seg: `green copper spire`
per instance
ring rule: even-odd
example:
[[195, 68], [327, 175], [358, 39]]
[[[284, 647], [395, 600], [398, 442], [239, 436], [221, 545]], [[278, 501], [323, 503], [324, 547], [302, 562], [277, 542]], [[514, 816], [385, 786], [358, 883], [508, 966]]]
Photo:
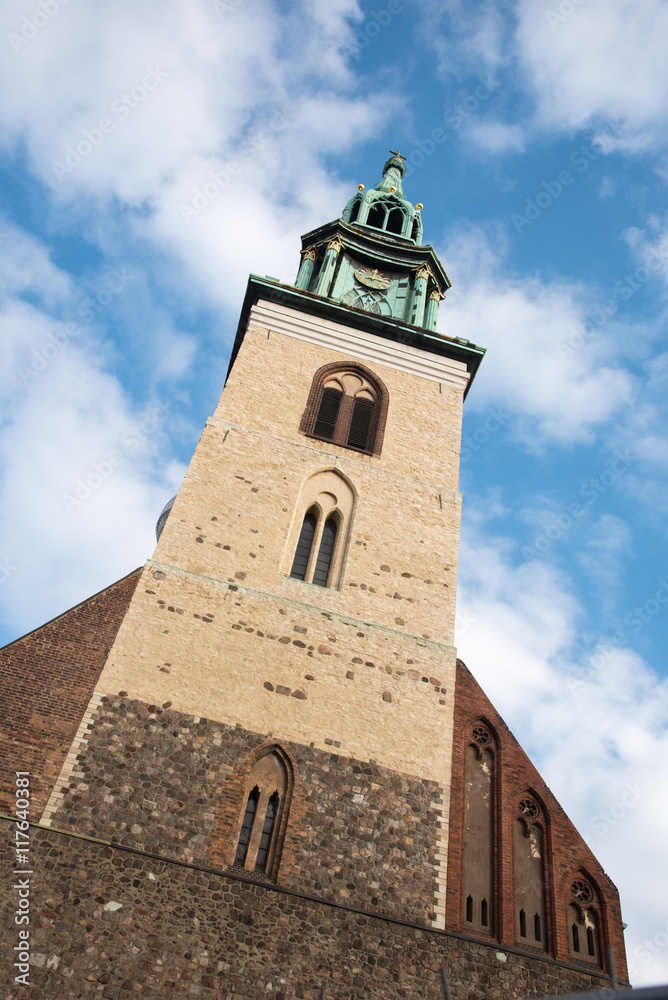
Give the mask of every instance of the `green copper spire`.
[[358, 193], [349, 201], [344, 210], [343, 217], [344, 221], [358, 225], [366, 225], [420, 245], [422, 241], [422, 222], [420, 214], [421, 205], [415, 206], [404, 197], [402, 185], [402, 181], [405, 170], [404, 158], [399, 151], [391, 151], [391, 156], [384, 165], [382, 179], [375, 187], [363, 193], [363, 185], [358, 186]]
[[333, 302], [431, 331], [436, 331], [438, 306], [451, 284], [432, 247], [422, 245], [421, 203], [414, 205], [404, 197], [402, 183], [406, 168], [405, 159], [399, 151], [390, 151], [390, 157], [384, 164], [381, 181], [367, 191], [362, 183], [347, 204], [341, 218], [303, 236], [302, 262], [295, 284], [297, 288]]

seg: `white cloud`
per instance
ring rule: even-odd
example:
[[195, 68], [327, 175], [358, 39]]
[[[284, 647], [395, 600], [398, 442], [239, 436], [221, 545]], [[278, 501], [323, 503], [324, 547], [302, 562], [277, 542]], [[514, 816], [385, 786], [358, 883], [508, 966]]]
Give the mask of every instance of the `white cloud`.
[[496, 253], [490, 241], [479, 230], [471, 229], [452, 239], [442, 254], [457, 290], [457, 297], [448, 297], [441, 310], [440, 329], [452, 336], [463, 337], [488, 348], [488, 357], [481, 368], [469, 405], [476, 409], [501, 404], [518, 418], [516, 430], [534, 448], [551, 438], [564, 443], [589, 439], [594, 426], [610, 419], [633, 395], [633, 378], [607, 354], [614, 343], [610, 337], [593, 339], [577, 351], [559, 352], [559, 348], [573, 332], [585, 328], [584, 288], [580, 285], [517, 277], [502, 268], [503, 248]]
[[651, 139], [662, 144], [668, 104], [668, 63], [665, 57], [665, 39], [668, 28], [668, 9], [662, 0], [645, 0], [641, 5], [629, 0], [587, 0], [566, 4], [547, 4], [542, 0], [520, 0], [517, 6], [517, 42], [520, 58], [527, 72], [537, 104], [538, 115], [542, 125], [566, 129], [583, 128], [602, 116], [621, 120], [624, 131], [621, 142], [630, 149]]
[[[186, 267], [186, 279], [215, 303], [235, 307], [248, 270], [295, 268], [298, 250], [293, 234], [340, 213], [350, 189], [332, 183], [319, 162], [321, 155], [355, 144], [389, 114], [389, 105], [371, 94], [362, 102], [356, 97], [346, 55], [352, 43], [352, 24], [362, 16], [355, 0], [340, 0], [324, 9], [300, 2], [282, 17], [268, 0], [252, 0], [218, 5], [200, 0], [185, 5], [166, 0], [157, 18], [154, 6], [144, 0], [124, 0], [97, 8], [75, 3], [62, 10], [35, 38], [0, 64], [0, 83], [15, 96], [0, 112], [6, 150], [24, 141], [31, 169], [92, 235], [96, 233], [95, 217], [118, 203], [133, 212], [135, 233]], [[0, 14], [0, 33], [16, 30], [16, 13], [6, 8]], [[186, 224], [181, 205], [204, 204]]]
[[493, 154], [508, 152], [524, 152], [526, 145], [526, 141], [523, 129], [516, 125], [512, 125], [497, 121], [470, 122], [465, 133], [467, 138], [481, 149]]
[[668, 850], [664, 834], [668, 821], [664, 768], [668, 744], [668, 681], [661, 682], [630, 646], [630, 631], [615, 643], [603, 640], [580, 660], [571, 653], [583, 616], [567, 576], [538, 561], [514, 566], [515, 545], [508, 539], [491, 536], [482, 521], [473, 517], [463, 536], [457, 616], [464, 625], [457, 637], [458, 651], [515, 734], [532, 756], [532, 760], [620, 890], [623, 906], [635, 916], [626, 934], [632, 980], [637, 986], [668, 979], [668, 952], [654, 943], [656, 954], [651, 955], [643, 944], [665, 930], [664, 900], [667, 892]]
[[[2, 615], [18, 632], [33, 627], [126, 574], [152, 552], [152, 528], [162, 504], [183, 473], [165, 453], [168, 405], [158, 399], [134, 406], [100, 362], [100, 334], [9, 293], [0, 301], [0, 322], [3, 332], [0, 415], [3, 431], [0, 447], [0, 558], [10, 573], [3, 572]], [[35, 299], [69, 307], [73, 294], [67, 277], [55, 267], [39, 242], [14, 228], [11, 243], [23, 268], [23, 280], [11, 280], [17, 291], [29, 290]]]
[[625, 558], [630, 554], [631, 542], [631, 534], [625, 522], [613, 514], [607, 513], [602, 515], [589, 528], [588, 537], [578, 555], [578, 561], [592, 581], [606, 591], [621, 585], [620, 572]]

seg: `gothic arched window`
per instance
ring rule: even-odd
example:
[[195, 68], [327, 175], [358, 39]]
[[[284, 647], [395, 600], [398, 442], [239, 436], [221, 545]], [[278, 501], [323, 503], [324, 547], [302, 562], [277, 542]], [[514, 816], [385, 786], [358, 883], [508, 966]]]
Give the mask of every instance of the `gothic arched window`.
[[[318, 510], [316, 506], [309, 510], [305, 516], [300, 533], [290, 574], [292, 578], [306, 580], [320, 586], [328, 586], [332, 562], [338, 530], [338, 518], [336, 510], [324, 520], [321, 531], [318, 531]], [[316, 555], [313, 542], [317, 538], [318, 542]]]
[[567, 908], [568, 934], [570, 954], [573, 959], [595, 965], [601, 966], [601, 947], [596, 895], [588, 880], [579, 872], [573, 879], [570, 888], [570, 902]]
[[514, 823], [514, 871], [517, 943], [546, 950], [546, 914], [544, 885], [545, 875], [545, 851], [543, 827], [544, 822], [543, 811], [533, 796], [527, 793], [520, 798]]
[[493, 828], [495, 743], [489, 728], [480, 720], [473, 725], [465, 759], [465, 814], [463, 856], [464, 929], [489, 935], [493, 934], [492, 918], [493, 880]]
[[301, 433], [341, 446], [376, 455], [380, 455], [388, 405], [388, 394], [383, 383], [364, 366], [356, 365], [343, 367], [335, 363], [323, 367], [315, 375], [305, 410], [299, 428]]
[[324, 470], [309, 478], [302, 487], [297, 504], [296, 515], [288, 540], [282, 570], [293, 578], [324, 587], [335, 588], [339, 584], [351, 527], [355, 496], [351, 486], [337, 470]]
[[281, 752], [276, 748], [266, 753], [255, 762], [246, 781], [243, 799], [244, 811], [237, 829], [237, 841], [233, 864], [248, 871], [263, 874], [275, 880], [280, 858], [280, 849], [286, 827], [291, 789], [290, 773]]

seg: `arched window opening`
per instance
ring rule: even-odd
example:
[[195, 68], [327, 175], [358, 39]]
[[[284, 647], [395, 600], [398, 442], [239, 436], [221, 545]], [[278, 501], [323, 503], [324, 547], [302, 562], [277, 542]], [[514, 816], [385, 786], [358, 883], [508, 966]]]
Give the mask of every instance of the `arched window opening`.
[[253, 828], [259, 797], [259, 791], [256, 786], [249, 794], [243, 819], [237, 847], [235, 855], [235, 863], [239, 864], [243, 866], [245, 863], [249, 844]]
[[354, 204], [351, 210], [349, 222], [354, 223], [358, 217], [361, 201], [358, 199]]
[[542, 827], [543, 817], [541, 808], [532, 795], [524, 794], [517, 805], [518, 816], [514, 822], [514, 879], [516, 914], [516, 935], [534, 948], [545, 949], [545, 918], [544, 839]]
[[[316, 373], [300, 425], [300, 432], [342, 447], [352, 448], [370, 454], [379, 455], [387, 413], [388, 401], [387, 391], [381, 381], [363, 366], [340, 367], [333, 364], [325, 366]], [[373, 302], [360, 299], [360, 307], [368, 311], [373, 309]], [[346, 304], [356, 304], [357, 299]]]
[[326, 588], [337, 534], [337, 524], [334, 518], [328, 518], [324, 524], [321, 541], [313, 577], [313, 583]]
[[274, 828], [279, 802], [279, 796], [276, 790], [271, 796], [268, 803], [257, 855], [255, 870], [265, 872], [267, 858], [272, 835]]
[[290, 576], [297, 579], [304, 580], [306, 576], [307, 570], [317, 523], [317, 519], [313, 510], [309, 510], [305, 516], [303, 522], [296, 549], [292, 567], [290, 572]]
[[412, 239], [416, 241], [419, 234], [419, 222], [416, 216], [413, 222], [412, 233]]
[[595, 910], [589, 904], [595, 904], [595, 892], [587, 880], [583, 875], [577, 875], [571, 886], [571, 901], [567, 909], [567, 919], [570, 930], [571, 957], [576, 958], [580, 961], [601, 966], [601, 951], [598, 918]]
[[338, 384], [328, 385], [324, 387], [313, 431], [314, 435], [322, 438], [329, 439], [333, 438], [344, 393]]
[[278, 869], [280, 845], [285, 829], [291, 786], [285, 761], [277, 749], [264, 754], [252, 767], [246, 783], [246, 788], [251, 787], [241, 821], [233, 864], [246, 870], [258, 872], [274, 879]]
[[400, 235], [402, 234], [404, 225], [405, 217], [403, 211], [399, 208], [395, 208], [390, 211], [385, 231]]
[[471, 736], [472, 742], [466, 749], [465, 766], [465, 814], [463, 849], [463, 897], [466, 901], [465, 918], [470, 930], [488, 935], [494, 931], [492, 867], [493, 863], [494, 755], [491, 748], [493, 740], [487, 727], [480, 723], [473, 727]]
[[367, 220], [368, 225], [381, 229], [384, 229], [387, 212], [386, 208], [380, 204], [375, 204], [370, 211]]
[[328, 588], [339, 588], [352, 527], [355, 494], [348, 480], [336, 470], [330, 469], [318, 472], [305, 481], [301, 488], [291, 529], [287, 539], [281, 564], [281, 572], [305, 583]]

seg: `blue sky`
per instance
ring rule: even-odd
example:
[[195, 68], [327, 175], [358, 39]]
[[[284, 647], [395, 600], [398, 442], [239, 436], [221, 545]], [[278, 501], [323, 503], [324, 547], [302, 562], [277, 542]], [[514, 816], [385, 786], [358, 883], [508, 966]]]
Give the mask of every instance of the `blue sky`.
[[[662, 0], [517, 0], [513, 3], [442, 0], [308, 3], [232, 0], [148, 3], [43, 0], [43, 5], [6, 4], [0, 12], [4, 100], [0, 109], [0, 308], [2, 315], [0, 482], [0, 639], [7, 642], [124, 575], [151, 555], [156, 516], [179, 482], [221, 388], [248, 272], [295, 278], [300, 234], [338, 215], [358, 183], [376, 184], [389, 147], [407, 155], [406, 195], [424, 203], [425, 239], [436, 247], [454, 285], [440, 311], [441, 330], [487, 346], [487, 355], [466, 404], [460, 487], [464, 495], [458, 648], [620, 888], [635, 983], [668, 981], [666, 802], [668, 584], [665, 312], [668, 271], [667, 59], [668, 5]], [[620, 805], [628, 785], [639, 790], [633, 806]]]

